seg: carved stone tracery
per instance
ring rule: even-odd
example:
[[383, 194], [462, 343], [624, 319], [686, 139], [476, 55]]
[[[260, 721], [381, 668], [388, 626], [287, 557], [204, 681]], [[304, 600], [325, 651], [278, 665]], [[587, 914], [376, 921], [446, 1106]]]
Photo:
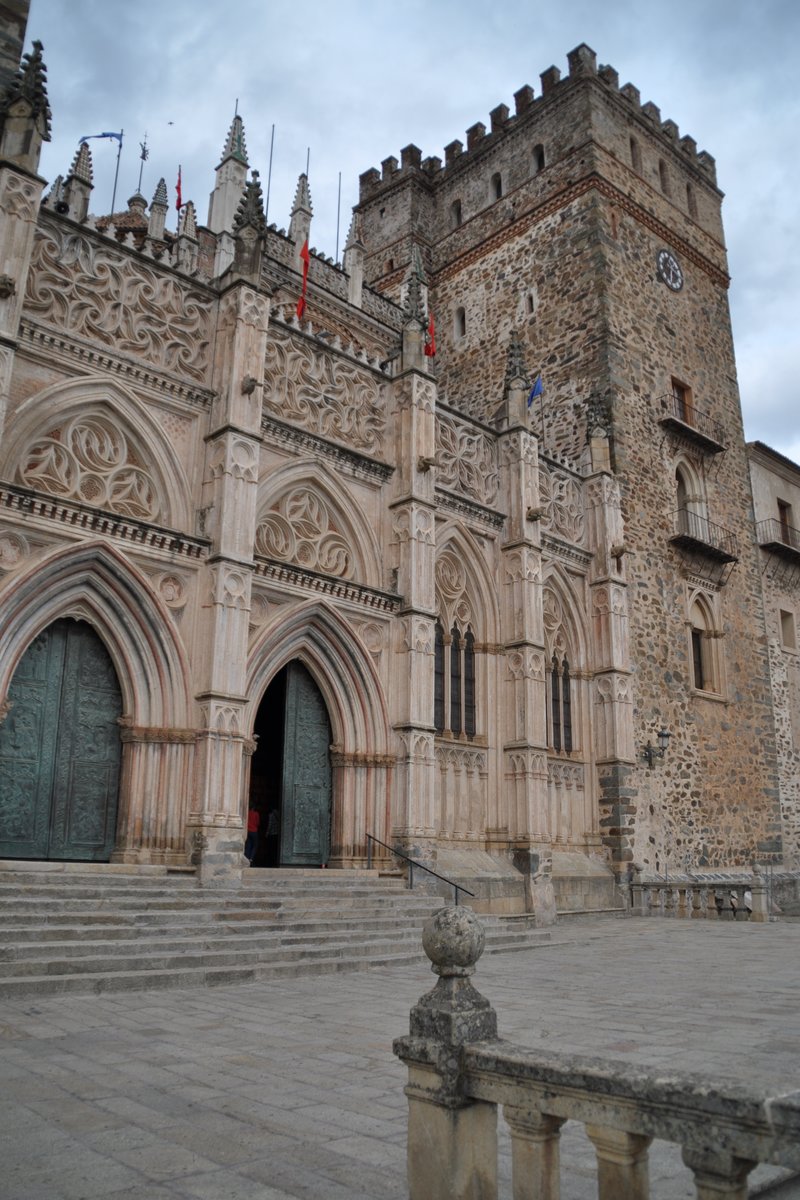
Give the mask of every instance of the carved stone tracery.
[[27, 453], [17, 471], [16, 481], [28, 487], [142, 520], [155, 522], [163, 517], [159, 497], [153, 481], [123, 431], [101, 414], [90, 414], [75, 417], [36, 440]]
[[439, 486], [452, 489], [463, 493], [488, 506], [493, 505], [497, 498], [499, 484], [496, 442], [486, 434], [444, 413], [438, 413], [436, 435], [437, 482]]
[[542, 521], [542, 529], [573, 543], [581, 544], [584, 540], [585, 528], [584, 505], [581, 485], [578, 481], [567, 475], [556, 471], [550, 471], [541, 466], [539, 480], [541, 504], [545, 511]]
[[380, 456], [383, 450], [386, 428], [386, 406], [385, 387], [370, 371], [361, 369], [343, 357], [332, 353], [320, 353], [319, 348], [308, 345], [304, 339], [295, 338], [273, 327], [268, 341], [265, 364], [264, 410], [275, 417], [302, 425], [320, 436], [345, 443], [352, 449]]
[[168, 371], [204, 382], [210, 362], [212, 299], [185, 285], [171, 274], [162, 273], [125, 254], [113, 245], [70, 230], [48, 227], [38, 228], [27, 285], [26, 312], [31, 315], [93, 342], [110, 347], [115, 354], [130, 355]]
[[319, 494], [306, 487], [294, 488], [282, 497], [264, 517], [257, 527], [255, 541], [256, 553], [266, 557], [294, 563], [307, 569], [347, 579], [353, 578], [354, 572], [353, 554], [334, 514]]

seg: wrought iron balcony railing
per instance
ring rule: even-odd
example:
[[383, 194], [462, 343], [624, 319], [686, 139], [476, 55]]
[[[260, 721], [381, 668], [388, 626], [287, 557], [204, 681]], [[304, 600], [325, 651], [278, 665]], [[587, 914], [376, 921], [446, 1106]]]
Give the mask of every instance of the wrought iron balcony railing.
[[800, 558], [800, 530], [793, 527], [778, 519], [772, 518], [757, 523], [757, 535], [759, 544], [764, 548], [776, 553], [785, 555], [792, 558]]
[[734, 533], [710, 521], [706, 518], [684, 507], [675, 513], [675, 532], [671, 540], [679, 546], [696, 551], [724, 562], [738, 562], [738, 546]]
[[697, 408], [683, 397], [669, 393], [659, 398], [664, 415], [660, 419], [661, 424], [701, 446], [710, 453], [715, 454], [725, 451], [723, 426], [702, 410]]

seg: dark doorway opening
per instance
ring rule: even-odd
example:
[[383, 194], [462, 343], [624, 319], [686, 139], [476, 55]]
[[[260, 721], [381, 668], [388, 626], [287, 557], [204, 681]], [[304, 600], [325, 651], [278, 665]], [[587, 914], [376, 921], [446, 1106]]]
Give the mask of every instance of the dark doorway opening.
[[330, 722], [322, 694], [307, 669], [294, 660], [281, 670], [269, 686], [258, 709], [254, 729], [258, 739], [251, 766], [250, 804], [258, 809], [260, 815], [258, 848], [252, 862], [254, 867], [303, 866], [325, 866], [329, 857], [332, 787], [330, 754], [331, 734]]

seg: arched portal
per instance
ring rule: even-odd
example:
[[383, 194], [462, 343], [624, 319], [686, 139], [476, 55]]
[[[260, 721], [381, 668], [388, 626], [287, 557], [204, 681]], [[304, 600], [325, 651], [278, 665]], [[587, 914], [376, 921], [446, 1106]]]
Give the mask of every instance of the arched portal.
[[108, 862], [114, 846], [118, 800], [121, 751], [119, 718], [123, 710], [121, 690], [110, 655], [93, 628], [85, 621], [61, 618], [44, 629], [28, 647], [20, 661], [8, 692], [10, 711], [0, 730], [0, 857]]
[[292, 660], [279, 672], [265, 692], [256, 716], [254, 731], [258, 739], [251, 766], [251, 803], [261, 814], [259, 847], [254, 858], [254, 866], [326, 866], [330, 853], [332, 796], [331, 725], [324, 699], [312, 676], [300, 661]]

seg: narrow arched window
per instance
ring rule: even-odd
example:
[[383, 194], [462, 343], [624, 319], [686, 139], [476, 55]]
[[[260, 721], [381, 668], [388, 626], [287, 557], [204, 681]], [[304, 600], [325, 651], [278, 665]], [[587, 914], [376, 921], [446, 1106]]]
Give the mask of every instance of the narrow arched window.
[[563, 741], [564, 749], [567, 753], [571, 752], [573, 747], [572, 730], [571, 695], [571, 684], [568, 661], [565, 655], [562, 665], [562, 711]]
[[472, 631], [468, 627], [464, 642], [464, 721], [465, 731], [468, 737], [474, 737], [476, 732], [476, 706], [475, 683], [475, 641]]
[[687, 183], [686, 187], [687, 207], [689, 214], [692, 218], [697, 218], [697, 207], [695, 193], [691, 184]]
[[637, 172], [641, 173], [641, 168], [642, 164], [640, 147], [636, 138], [631, 136], [629, 140], [629, 146], [631, 165]]
[[560, 673], [557, 655], [554, 653], [552, 658], [551, 677], [551, 701], [552, 741], [553, 748], [557, 751], [561, 751], [561, 728]]
[[450, 210], [450, 220], [452, 228], [458, 228], [462, 223], [463, 218], [462, 211], [462, 203], [460, 199], [456, 199], [451, 203]]
[[670, 189], [668, 172], [666, 164], [661, 158], [658, 165], [660, 186], [662, 193], [666, 196], [670, 196]]
[[434, 725], [436, 732], [441, 734], [444, 730], [445, 724], [445, 672], [444, 633], [441, 623], [437, 620], [435, 627], [435, 657], [434, 680]]
[[496, 201], [502, 197], [503, 193], [502, 179], [501, 174], [498, 172], [492, 176], [491, 183], [490, 192], [492, 200]]
[[450, 664], [450, 729], [454, 735], [459, 735], [462, 730], [462, 673], [461, 640], [457, 626], [453, 626], [451, 633]]
[[534, 173], [537, 173], [544, 169], [546, 164], [544, 147], [540, 144], [535, 146], [533, 152], [533, 167]]
[[462, 306], [456, 309], [455, 316], [455, 332], [457, 338], [462, 338], [466, 336], [466, 315], [465, 310]]

